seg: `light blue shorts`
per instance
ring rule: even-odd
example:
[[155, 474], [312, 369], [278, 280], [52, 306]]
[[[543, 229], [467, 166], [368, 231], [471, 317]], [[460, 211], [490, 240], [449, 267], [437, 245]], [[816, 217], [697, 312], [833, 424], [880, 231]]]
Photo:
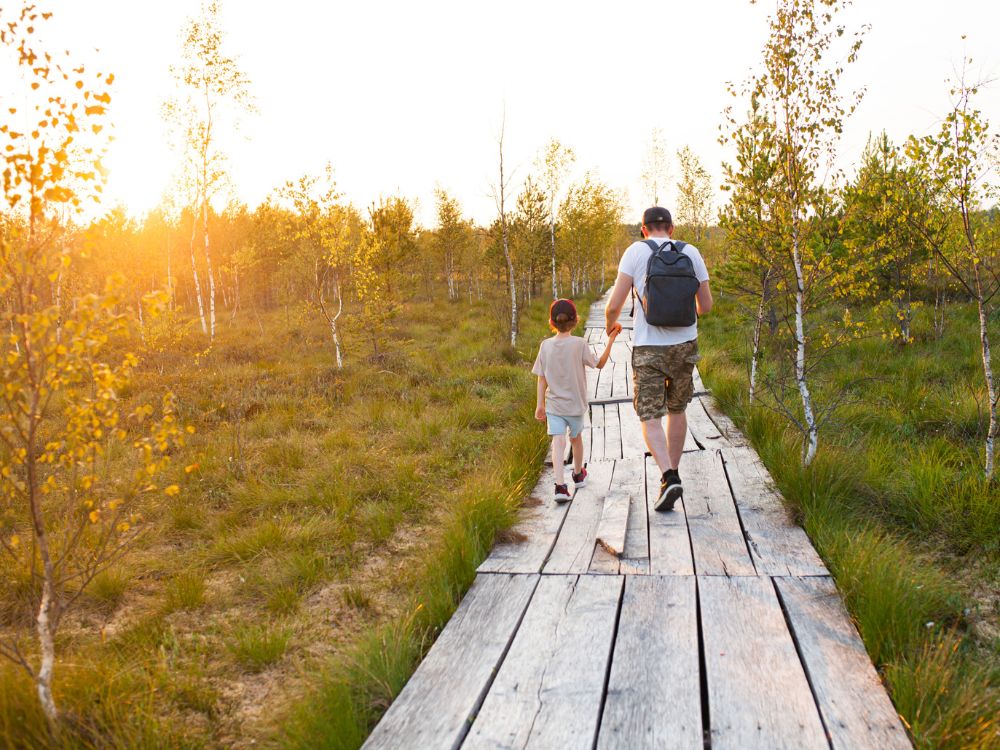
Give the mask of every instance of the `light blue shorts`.
[[579, 436], [584, 427], [584, 415], [574, 416], [568, 416], [546, 413], [547, 421], [547, 434], [551, 436], [565, 435], [567, 429], [569, 430], [571, 439]]

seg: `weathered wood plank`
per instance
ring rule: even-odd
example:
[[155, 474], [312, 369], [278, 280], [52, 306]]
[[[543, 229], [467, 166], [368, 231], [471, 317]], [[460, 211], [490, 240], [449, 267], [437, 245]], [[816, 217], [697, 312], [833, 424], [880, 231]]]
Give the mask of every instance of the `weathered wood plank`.
[[644, 459], [636, 458], [626, 458], [616, 462], [613, 480], [613, 488], [627, 491], [630, 496], [630, 502], [623, 553], [620, 558], [620, 572], [632, 574], [647, 574], [649, 570], [649, 549], [648, 522], [646, 500]]
[[621, 404], [605, 404], [605, 459], [617, 459], [623, 457], [622, 448], [622, 441], [619, 411]]
[[749, 555], [732, 496], [730, 492], [720, 455], [715, 450], [685, 454], [680, 470], [684, 491], [684, 503], [694, 557], [695, 570], [698, 575], [745, 576], [757, 575]]
[[499, 666], [536, 586], [539, 575], [479, 575], [455, 612], [418, 668], [363, 745], [368, 750], [398, 748], [404, 746], [448, 750], [458, 745], [468, 728], [468, 723], [484, 698], [491, 676]]
[[[612, 397], [616, 399], [628, 398], [632, 395], [629, 392], [627, 384], [626, 361], [619, 359], [614, 362], [614, 368], [612, 380]], [[610, 361], [605, 367], [611, 367]]]
[[589, 460], [594, 461], [603, 460], [605, 457], [604, 447], [605, 443], [604, 424], [605, 405], [591, 405], [590, 409], [591, 419], [591, 439], [589, 455]]
[[834, 750], [860, 748], [899, 749], [912, 747], [881, 681], [849, 616], [833, 581], [827, 577], [774, 579]]
[[507, 748], [590, 748], [595, 738], [623, 578], [615, 576], [543, 576], [508, 653], [463, 745], [463, 750]]
[[477, 570], [482, 573], [539, 573], [552, 548], [570, 504], [556, 504], [551, 495], [554, 482], [552, 469], [547, 467], [543, 471], [532, 495], [526, 500], [519, 521], [506, 535], [506, 541], [498, 542]]
[[630, 495], [627, 491], [617, 487], [611, 487], [605, 499], [597, 531], [596, 540], [598, 544], [610, 554], [616, 556], [621, 556], [624, 551], [626, 533], [629, 517]]
[[689, 576], [694, 574], [691, 545], [683, 500], [676, 503], [673, 511], [660, 513], [653, 510], [653, 506], [659, 493], [661, 473], [653, 457], [646, 457], [645, 462], [645, 477], [648, 520], [649, 572], [656, 575]]
[[725, 578], [698, 576], [698, 587], [705, 658], [712, 748], [718, 750], [757, 748], [794, 750], [829, 747], [816, 705], [770, 579], [766, 577]]
[[561, 574], [586, 572], [590, 567], [594, 552], [598, 527], [605, 498], [611, 485], [614, 466], [613, 461], [591, 461], [588, 466], [588, 478], [586, 486], [577, 490], [559, 534], [544, 567], [544, 572]]
[[613, 395], [613, 375], [614, 363], [609, 361], [602, 369], [597, 370], [599, 377], [595, 394], [595, 398], [600, 399], [611, 399]]
[[701, 750], [703, 746], [699, 674], [695, 579], [691, 577], [642, 576], [626, 578], [605, 706], [597, 746], [599, 750], [632, 750], [638, 748], [687, 748]]
[[619, 403], [619, 413], [622, 444], [622, 453], [625, 458], [640, 458], [646, 456], [647, 448], [642, 432], [642, 427], [635, 410], [634, 405], [630, 402]]
[[708, 450], [729, 447], [730, 443], [710, 419], [706, 413], [699, 397], [695, 397], [689, 405], [686, 411], [689, 429], [693, 433], [695, 440]]
[[802, 528], [797, 525], [775, 489], [766, 469], [751, 447], [722, 449], [725, 468], [742, 522], [745, 537], [759, 573], [769, 575], [828, 575], [827, 569]]
[[595, 368], [586, 368], [585, 372], [587, 388], [586, 392], [588, 399], [592, 399], [596, 398], [596, 395], [601, 371]]

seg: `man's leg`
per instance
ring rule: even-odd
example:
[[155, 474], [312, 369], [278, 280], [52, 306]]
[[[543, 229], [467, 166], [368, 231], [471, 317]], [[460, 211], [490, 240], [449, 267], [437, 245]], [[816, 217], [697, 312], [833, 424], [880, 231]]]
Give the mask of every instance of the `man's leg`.
[[651, 420], [641, 422], [643, 437], [650, 452], [657, 464], [661, 474], [672, 468], [670, 453], [668, 451], [668, 444], [667, 437], [662, 424], [662, 417]]
[[[670, 465], [668, 468], [679, 469], [679, 465], [683, 452], [684, 445], [686, 440], [687, 428], [686, 412], [670, 413], [667, 416], [667, 446], [669, 455]], [[667, 469], [661, 469], [662, 472]]]

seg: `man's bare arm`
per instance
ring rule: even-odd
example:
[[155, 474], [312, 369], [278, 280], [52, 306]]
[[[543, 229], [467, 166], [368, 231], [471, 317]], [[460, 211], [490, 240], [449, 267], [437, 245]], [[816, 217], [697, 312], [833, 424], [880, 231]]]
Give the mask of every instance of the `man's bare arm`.
[[710, 312], [714, 303], [708, 280], [701, 282], [696, 294], [696, 305], [698, 315], [704, 315]]
[[605, 309], [606, 321], [606, 329], [609, 333], [617, 321], [632, 288], [634, 282], [632, 277], [626, 274], [620, 272], [618, 275]]

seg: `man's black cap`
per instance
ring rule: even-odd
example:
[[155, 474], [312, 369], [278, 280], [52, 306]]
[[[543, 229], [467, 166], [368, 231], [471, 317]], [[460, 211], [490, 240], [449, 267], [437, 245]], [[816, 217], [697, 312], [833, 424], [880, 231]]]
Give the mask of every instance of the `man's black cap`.
[[657, 206], [645, 209], [642, 222], [644, 226], [648, 226], [654, 223], [664, 223], [668, 225], [672, 225], [672, 217], [670, 213], [667, 209]]

